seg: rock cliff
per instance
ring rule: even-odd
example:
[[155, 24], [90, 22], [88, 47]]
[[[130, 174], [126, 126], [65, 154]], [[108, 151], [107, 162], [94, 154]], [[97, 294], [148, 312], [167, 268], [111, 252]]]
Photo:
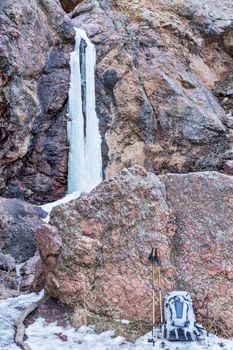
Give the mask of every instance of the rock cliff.
[[[0, 160], [0, 194], [13, 197], [20, 196], [34, 203], [42, 203], [62, 197], [66, 190], [67, 172], [67, 156], [66, 119], [69, 82], [69, 56], [72, 49], [74, 37], [73, 25], [84, 28], [97, 49], [97, 73], [96, 86], [97, 108], [102, 136], [102, 152], [106, 177], [113, 175], [126, 166], [138, 164], [155, 173], [178, 172], [205, 170], [223, 170], [225, 162], [233, 160], [232, 129], [233, 125], [232, 110], [232, 2], [228, 0], [215, 0], [208, 4], [204, 1], [188, 1], [174, 0], [158, 1], [94, 0], [76, 1], [40, 0], [27, 2], [7, 0], [1, 3], [1, 59]], [[62, 9], [61, 4], [67, 12], [78, 4], [68, 17]]]
[[61, 8], [59, 1], [53, 0], [30, 0], [26, 2], [22, 0], [12, 1], [13, 0], [1, 1], [0, 42], [0, 82], [1, 86], [0, 103], [0, 194], [15, 197], [21, 196], [33, 202], [39, 203], [53, 200], [62, 197], [66, 189], [67, 165], [67, 151], [66, 124], [67, 102], [69, 83], [69, 61], [74, 39], [74, 30], [68, 17]]
[[34, 237], [36, 229], [43, 224], [42, 218], [46, 216], [46, 213], [40, 208], [27, 203], [17, 199], [0, 198], [0, 253], [1, 251], [5, 254], [10, 254], [16, 261], [16, 263], [20, 263], [24, 262], [28, 259], [33, 256], [36, 250], [36, 245]]
[[97, 108], [104, 137], [103, 154], [105, 158], [106, 176], [113, 175], [125, 166], [139, 164], [156, 173], [221, 169], [226, 156], [225, 152], [232, 147], [232, 113], [226, 115], [215, 96], [220, 91], [216, 87], [217, 82], [222, 82], [232, 68], [232, 1], [211, 1], [210, 5], [203, 1], [155, 1], [100, 1], [84, 1], [76, 7], [72, 14], [74, 25], [84, 28], [95, 43], [98, 51], [97, 78]]

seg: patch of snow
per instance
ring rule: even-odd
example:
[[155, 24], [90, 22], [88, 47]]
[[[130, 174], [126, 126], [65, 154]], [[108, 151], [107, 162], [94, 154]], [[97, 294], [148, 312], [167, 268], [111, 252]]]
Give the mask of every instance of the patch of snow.
[[0, 300], [0, 349], [5, 349], [7, 350], [20, 349], [15, 345], [14, 340], [15, 331], [14, 326], [14, 322], [17, 318], [22, 310], [41, 299], [44, 294], [44, 290], [38, 294], [33, 293], [26, 295], [21, 295], [15, 298], [9, 298], [5, 300]]
[[131, 322], [128, 320], [123, 319], [119, 321], [123, 324], [129, 324]]
[[48, 203], [45, 204], [40, 206], [44, 211], [48, 213], [48, 215], [42, 220], [47, 223], [48, 223], [50, 219], [50, 214], [53, 208], [61, 204], [64, 204], [69, 202], [74, 199], [78, 198], [80, 196], [80, 192], [74, 192], [69, 194], [68, 194], [64, 197], [56, 201]]
[[196, 341], [192, 342], [170, 342], [164, 339], [162, 340], [160, 339], [156, 342], [154, 348], [152, 344], [148, 344], [148, 338], [152, 334], [148, 334], [144, 336], [139, 338], [135, 343], [135, 347], [132, 349], [137, 350], [158, 349], [181, 350], [202, 350], [206, 349], [213, 350], [218, 350], [222, 349], [227, 350], [233, 350], [233, 340], [229, 340], [220, 338], [212, 334], [207, 337], [207, 344], [205, 341], [197, 342]]
[[[75, 349], [83, 350], [87, 350], [91, 349], [100, 350], [110, 349], [115, 350], [122, 349], [123, 344], [127, 343], [123, 337], [117, 337], [113, 338], [114, 331], [107, 331], [100, 334], [96, 334], [93, 327], [82, 327], [77, 330], [71, 327], [65, 329], [57, 326], [55, 322], [47, 324], [44, 319], [40, 318], [35, 321], [36, 322], [29, 326], [26, 331], [26, 335], [29, 336], [28, 343], [33, 350], [55, 350], [64, 349], [77, 350]], [[129, 347], [126, 349], [133, 349], [132, 344], [129, 343]]]
[[[215, 350], [233, 350], [233, 340], [220, 338], [214, 335], [209, 335], [208, 340], [208, 347], [206, 342], [171, 342], [159, 339], [156, 341], [154, 347], [151, 343], [147, 343], [152, 333], [149, 333], [141, 337], [134, 343], [127, 341], [121, 336], [114, 337], [114, 331], [112, 330], [97, 334], [92, 326], [82, 326], [78, 330], [72, 327], [59, 327], [56, 322], [48, 323], [42, 318], [38, 318], [33, 324], [29, 325], [26, 331], [28, 345], [34, 350], [124, 350], [158, 350], [162, 349], [177, 350], [202, 350], [206, 349]], [[43, 291], [39, 294], [34, 294], [22, 295], [18, 297], [0, 301], [0, 349], [5, 350], [17, 350], [21, 349], [14, 343], [14, 336], [15, 332], [13, 324], [15, 320], [19, 315], [21, 311], [33, 303], [39, 301], [43, 296]], [[127, 324], [127, 320], [120, 321]]]
[[71, 327], [63, 328], [59, 326], [54, 322], [49, 324], [42, 318], [38, 318], [34, 323], [27, 328], [26, 333], [28, 337], [28, 343], [33, 350], [58, 350], [62, 349], [79, 350], [146, 350], [157, 350], [161, 349], [178, 350], [202, 350], [206, 349], [215, 350], [233, 350], [233, 340], [222, 339], [211, 334], [208, 338], [208, 344], [200, 342], [170, 342], [166, 340], [157, 340], [154, 346], [150, 343], [148, 343], [148, 338], [152, 335], [149, 333], [141, 337], [134, 343], [127, 341], [121, 336], [114, 337], [114, 331], [112, 330], [107, 331], [100, 334], [95, 333], [94, 328], [90, 326], [88, 327], [84, 326], [76, 330]]
[[21, 270], [21, 267], [25, 264], [23, 263], [19, 263], [21, 264], [16, 264], [16, 277], [19, 278], [21, 277], [20, 268]]

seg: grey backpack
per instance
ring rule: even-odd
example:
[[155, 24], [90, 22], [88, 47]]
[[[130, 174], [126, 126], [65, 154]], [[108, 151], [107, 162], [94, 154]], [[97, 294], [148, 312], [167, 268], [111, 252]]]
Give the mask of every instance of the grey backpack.
[[187, 340], [191, 341], [198, 340], [201, 333], [202, 327], [197, 326], [195, 323], [195, 316], [193, 308], [192, 301], [191, 297], [189, 293], [184, 291], [174, 291], [165, 295], [164, 302], [165, 333], [166, 339], [172, 341], [183, 340], [181, 341]]

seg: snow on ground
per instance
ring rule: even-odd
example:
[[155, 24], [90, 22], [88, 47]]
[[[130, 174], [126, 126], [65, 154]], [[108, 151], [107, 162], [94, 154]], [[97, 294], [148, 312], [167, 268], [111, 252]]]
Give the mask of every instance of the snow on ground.
[[0, 349], [8, 350], [19, 349], [18, 347], [14, 345], [14, 336], [15, 332], [13, 324], [19, 315], [21, 311], [42, 298], [45, 292], [42, 292], [38, 294], [33, 293], [26, 295], [21, 295], [15, 298], [9, 298], [5, 300], [0, 300]]
[[162, 349], [167, 350], [201, 350], [205, 349], [218, 350], [222, 349], [229, 350], [233, 350], [233, 341], [221, 339], [213, 335], [209, 336], [209, 347], [204, 344], [199, 344], [196, 342], [171, 342], [158, 340], [153, 348], [152, 343], [148, 343], [148, 338], [151, 334], [146, 334], [145, 336], [141, 337], [134, 343], [127, 342], [122, 336], [114, 337], [114, 331], [110, 330], [100, 334], [96, 334], [93, 327], [82, 327], [77, 330], [73, 328], [64, 329], [56, 325], [56, 322], [48, 324], [40, 317], [36, 322], [28, 327], [26, 333], [29, 338], [28, 343], [33, 350], [57, 350], [61, 349], [78, 350], [154, 350]]
[[69, 194], [68, 194], [64, 197], [56, 201], [45, 204], [40, 206], [44, 211], [48, 213], [48, 215], [43, 219], [47, 224], [49, 221], [50, 217], [50, 213], [53, 208], [58, 205], [67, 203], [74, 199], [78, 198], [80, 196], [80, 192], [74, 192]]
[[[134, 344], [127, 341], [122, 337], [114, 337], [114, 331], [110, 330], [99, 334], [95, 333], [94, 327], [82, 327], [77, 330], [71, 327], [64, 328], [56, 325], [56, 322], [48, 323], [42, 318], [39, 318], [26, 329], [27, 343], [31, 346], [32, 350], [117, 350], [158, 350], [162, 349], [167, 350], [202, 350], [206, 349], [215, 350], [233, 350], [233, 340], [222, 339], [210, 334], [208, 338], [208, 347], [206, 342], [199, 343], [195, 342], [169, 342], [165, 340], [159, 340], [153, 345], [147, 342], [149, 334], [139, 338]], [[0, 349], [5, 350], [18, 350], [21, 349], [14, 344], [14, 330], [13, 323], [23, 309], [40, 299], [44, 293], [37, 294], [33, 293], [26, 295], [22, 295], [18, 297], [0, 301]]]

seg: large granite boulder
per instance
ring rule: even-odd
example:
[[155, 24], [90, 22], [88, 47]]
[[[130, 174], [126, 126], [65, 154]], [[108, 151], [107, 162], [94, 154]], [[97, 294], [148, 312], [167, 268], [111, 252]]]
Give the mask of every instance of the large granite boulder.
[[[233, 178], [216, 172], [193, 173], [180, 175], [170, 174], [158, 177], [139, 167], [128, 170], [123, 170], [119, 176], [113, 177], [103, 182], [88, 195], [83, 194], [77, 199], [53, 209], [50, 224], [45, 224], [37, 230], [36, 239], [42, 259], [42, 268], [45, 280], [45, 288], [47, 293], [67, 304], [74, 306], [80, 305], [95, 313], [117, 318], [136, 319], [150, 319], [151, 311], [151, 269], [147, 259], [152, 247], [157, 247], [162, 261], [162, 293], [176, 289], [185, 289], [193, 295], [198, 320], [204, 323], [211, 322], [219, 329], [224, 328], [233, 336], [233, 317], [230, 310], [233, 306], [233, 238], [232, 234], [233, 220]], [[156, 298], [156, 308], [160, 307]]]
[[39, 226], [43, 224], [42, 218], [47, 214], [40, 208], [22, 201], [18, 199], [14, 199], [0, 198], [0, 252], [6, 254], [10, 254], [14, 258], [17, 263], [21, 263], [33, 256], [36, 250], [36, 245], [34, 237], [36, 231]]
[[1, 15], [0, 26], [0, 129], [0, 194], [13, 197], [22, 196], [30, 201], [39, 203], [51, 201], [60, 197], [66, 192], [67, 158], [66, 122], [67, 102], [70, 75], [69, 68], [70, 53], [72, 50], [75, 33], [69, 18], [62, 9], [59, 0], [5, 0], [0, 2]]
[[[216, 84], [229, 75], [232, 65], [232, 0], [196, 1], [165, 0], [155, 1], [143, 0], [139, 2], [123, 0], [112, 1], [100, 0], [84, 0], [71, 13], [73, 24], [86, 30], [97, 49], [97, 79], [96, 83], [97, 107], [103, 139], [103, 156], [106, 176], [114, 175], [127, 165], [138, 164], [155, 173], [180, 172], [221, 169], [225, 160], [225, 152], [233, 146], [231, 115], [225, 113], [214, 94], [221, 98]], [[223, 85], [220, 90], [225, 90]]]

